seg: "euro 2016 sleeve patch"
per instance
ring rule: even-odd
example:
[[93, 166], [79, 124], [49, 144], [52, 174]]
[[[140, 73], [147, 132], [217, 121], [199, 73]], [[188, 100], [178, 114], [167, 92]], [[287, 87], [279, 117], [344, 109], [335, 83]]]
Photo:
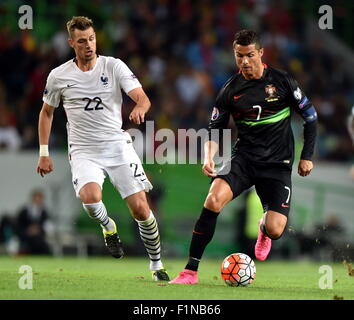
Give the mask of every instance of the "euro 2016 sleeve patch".
[[298, 86], [296, 90], [294, 90], [293, 94], [295, 99], [299, 101], [300, 101], [302, 97], [302, 93], [300, 88]]
[[211, 120], [213, 120], [213, 121], [217, 119], [219, 116], [219, 112], [218, 108], [214, 107], [212, 113]]

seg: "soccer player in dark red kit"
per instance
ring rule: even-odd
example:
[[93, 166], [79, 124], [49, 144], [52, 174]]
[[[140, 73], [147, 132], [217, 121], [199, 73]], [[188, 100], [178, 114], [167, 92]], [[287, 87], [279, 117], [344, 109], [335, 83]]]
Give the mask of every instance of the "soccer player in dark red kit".
[[[298, 174], [303, 177], [309, 175], [313, 167], [312, 158], [315, 143], [317, 116], [315, 109], [294, 78], [285, 72], [268, 66], [262, 62], [263, 50], [258, 34], [251, 30], [242, 30], [235, 35], [233, 46], [236, 62], [239, 72], [229, 79], [218, 94], [209, 125], [209, 138], [205, 145], [204, 164], [202, 170], [205, 175], [213, 179], [200, 216], [194, 228], [190, 247], [188, 263], [183, 271], [169, 283], [180, 284], [198, 284], [198, 267], [204, 251], [214, 234], [218, 215], [225, 205], [254, 185], [264, 209], [264, 214], [259, 223], [259, 232], [254, 254], [258, 260], [265, 260], [270, 252], [272, 241], [281, 238], [287, 223], [291, 197], [291, 174], [294, 157], [294, 141], [291, 125], [291, 115], [294, 111], [301, 115], [304, 120], [304, 143], [298, 167]], [[213, 159], [218, 149], [218, 141], [214, 141], [211, 129], [219, 129], [221, 137], [222, 129], [226, 129], [231, 114], [238, 130], [238, 137], [233, 149], [231, 160], [216, 173]]]

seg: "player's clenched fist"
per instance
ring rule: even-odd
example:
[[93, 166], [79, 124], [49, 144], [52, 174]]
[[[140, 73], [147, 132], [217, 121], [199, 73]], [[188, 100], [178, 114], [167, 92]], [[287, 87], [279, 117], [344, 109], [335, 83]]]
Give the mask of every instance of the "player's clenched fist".
[[308, 160], [300, 160], [298, 167], [298, 172], [300, 176], [306, 176], [310, 174], [313, 168], [313, 164], [312, 161]]
[[43, 177], [44, 177], [44, 175], [49, 173], [53, 171], [53, 163], [51, 157], [47, 156], [40, 156], [38, 161], [37, 172], [39, 174]]
[[210, 177], [216, 177], [216, 173], [214, 168], [215, 166], [215, 164], [213, 160], [210, 160], [205, 162], [202, 168], [203, 173], [207, 176]]

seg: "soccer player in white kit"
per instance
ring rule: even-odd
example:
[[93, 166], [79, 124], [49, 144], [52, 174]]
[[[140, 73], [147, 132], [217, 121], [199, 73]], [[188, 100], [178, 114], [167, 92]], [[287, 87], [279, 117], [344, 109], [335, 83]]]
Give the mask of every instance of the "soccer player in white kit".
[[40, 151], [37, 171], [42, 177], [53, 170], [53, 164], [48, 149], [48, 145], [54, 111], [62, 100], [67, 117], [68, 151], [72, 174], [72, 180], [76, 195], [83, 202], [83, 207], [90, 217], [99, 222], [102, 228], [106, 245], [112, 256], [120, 259], [124, 253], [115, 222], [108, 215], [102, 200], [102, 187], [105, 177], [109, 176], [110, 180], [126, 201], [132, 215], [138, 224], [141, 237], [150, 258], [150, 268], [154, 281], [168, 281], [169, 277], [161, 261], [161, 252], [160, 239], [157, 222], [149, 206], [145, 195], [152, 187], [145, 173], [140, 160], [133, 147], [131, 136], [121, 128], [122, 122], [121, 108], [122, 104], [121, 88], [136, 104], [129, 116], [130, 120], [136, 124], [142, 123], [151, 104], [140, 83], [124, 62], [116, 58], [96, 55], [96, 39], [92, 21], [86, 17], [73, 17], [67, 24], [69, 36], [68, 43], [74, 49], [76, 57], [54, 69], [49, 74], [43, 97], [44, 102], [39, 117], [39, 137]]

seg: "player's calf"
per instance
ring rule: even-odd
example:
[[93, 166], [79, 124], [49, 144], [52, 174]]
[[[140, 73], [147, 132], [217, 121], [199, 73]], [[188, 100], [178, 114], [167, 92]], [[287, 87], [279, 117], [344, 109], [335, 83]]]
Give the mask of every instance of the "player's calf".
[[99, 222], [102, 228], [105, 232], [111, 232], [115, 230], [116, 228], [113, 220], [109, 218], [106, 208], [102, 201], [100, 201], [96, 203], [83, 203], [83, 207], [85, 211], [86, 211], [90, 218]]
[[259, 231], [257, 241], [255, 247], [255, 255], [258, 260], [264, 261], [268, 256], [270, 252], [272, 244], [272, 240], [276, 240], [281, 237], [285, 228], [287, 220], [286, 216], [280, 214], [280, 213], [275, 212], [267, 213], [259, 222]]
[[265, 217], [264, 222], [261, 222], [261, 226], [262, 230], [270, 239], [275, 240], [279, 239], [282, 235], [285, 229], [287, 222], [287, 218], [285, 215], [275, 212], [268, 213], [270, 212], [268, 212]]
[[273, 240], [278, 240], [282, 235], [284, 230], [276, 229], [269, 229], [265, 226], [264, 230], [267, 232], [265, 232], [268, 237]]

